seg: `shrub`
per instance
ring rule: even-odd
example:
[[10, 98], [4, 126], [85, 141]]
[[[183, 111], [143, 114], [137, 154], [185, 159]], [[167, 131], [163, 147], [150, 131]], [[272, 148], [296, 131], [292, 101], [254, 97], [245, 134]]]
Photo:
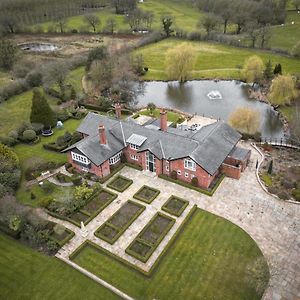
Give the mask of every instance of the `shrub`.
[[36, 199], [36, 197], [34, 193], [32, 191], [30, 197], [31, 197], [31, 201], [32, 200]]
[[65, 166], [64, 164], [66, 170], [70, 168], [71, 166], [72, 168], [72, 164], [68, 162], [66, 164], [65, 162]]
[[47, 194], [48, 194], [52, 193], [54, 189], [53, 185], [49, 182], [48, 181], [44, 181], [42, 185], [40, 185], [41, 189]]
[[292, 196], [296, 199], [294, 200], [300, 201], [300, 189], [296, 189], [292, 191]]
[[1, 143], [7, 146], [11, 147], [17, 144], [18, 142], [17, 140], [11, 137], [0, 137], [0, 143]]
[[61, 235], [65, 232], [65, 227], [63, 225], [57, 224], [56, 224], [53, 229], [56, 234]]
[[191, 184], [196, 187], [198, 187], [198, 178], [197, 177], [193, 177], [191, 181]]
[[31, 142], [35, 140], [36, 138], [36, 132], [33, 130], [29, 129], [24, 131], [22, 136], [22, 140], [26, 142]]
[[42, 74], [37, 71], [33, 70], [28, 74], [27, 75], [25, 79], [26, 79], [26, 83], [31, 87], [37, 87], [42, 85]]
[[53, 199], [52, 197], [45, 197], [41, 199], [40, 202], [40, 206], [46, 208], [52, 203]]
[[36, 133], [37, 135], [41, 134], [44, 127], [43, 124], [39, 123], [32, 123], [31, 126], [32, 124], [32, 128]]
[[171, 178], [173, 179], [177, 179], [177, 172], [174, 170], [173, 170], [170, 175]]
[[76, 186], [77, 186], [81, 185], [82, 181], [82, 179], [80, 175], [73, 175], [71, 178], [72, 183]]
[[277, 194], [280, 199], [286, 200], [290, 198], [289, 194], [284, 191], [282, 191]]

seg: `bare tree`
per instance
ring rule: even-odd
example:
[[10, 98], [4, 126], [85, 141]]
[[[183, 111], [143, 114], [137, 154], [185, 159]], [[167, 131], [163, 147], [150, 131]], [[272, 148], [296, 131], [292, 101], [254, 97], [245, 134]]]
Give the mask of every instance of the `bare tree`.
[[209, 38], [211, 31], [215, 29], [219, 23], [219, 19], [216, 15], [212, 14], [207, 14], [202, 18], [198, 24], [198, 28], [199, 27], [203, 26], [205, 29]]
[[96, 32], [96, 27], [101, 24], [101, 22], [98, 16], [94, 14], [88, 14], [84, 16], [84, 19], [85, 23], [86, 23], [92, 27], [94, 32]]
[[60, 33], [64, 33], [65, 25], [66, 27], [67, 22], [66, 18], [64, 16], [60, 16], [57, 21], [57, 26], [59, 27]]
[[271, 35], [270, 26], [268, 25], [264, 26], [263, 26], [259, 28], [258, 32], [260, 39], [260, 46], [262, 49], [266, 46], [268, 42], [271, 37]]
[[106, 30], [112, 34], [114, 34], [116, 26], [117, 26], [116, 20], [113, 18], [108, 18], [106, 21]]
[[256, 42], [259, 36], [259, 26], [257, 22], [258, 21], [251, 21], [247, 23], [246, 26], [247, 29], [246, 29], [250, 39], [251, 39], [252, 44], [252, 48], [255, 48]]

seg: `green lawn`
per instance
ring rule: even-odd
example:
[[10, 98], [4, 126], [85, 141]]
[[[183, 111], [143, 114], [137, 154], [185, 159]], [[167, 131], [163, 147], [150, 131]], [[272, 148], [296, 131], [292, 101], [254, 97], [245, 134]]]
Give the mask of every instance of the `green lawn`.
[[[188, 2], [181, 3], [185, 1], [176, 1], [164, 0], [160, 1], [156, 0], [148, 0], [143, 3], [139, 3], [138, 5], [140, 9], [153, 12], [154, 18], [152, 25], [152, 29], [158, 30], [161, 29], [161, 17], [165, 15], [172, 16], [175, 21], [173, 27], [175, 28], [179, 28], [187, 32], [196, 31], [196, 26], [202, 14], [199, 10], [193, 8]], [[124, 21], [124, 16], [120, 15], [116, 15], [114, 9], [108, 8], [94, 13], [99, 16], [101, 23], [97, 28], [98, 31], [103, 30], [108, 18], [114, 18], [117, 24], [116, 29], [118, 32], [130, 29], [129, 25]], [[68, 18], [65, 31], [72, 31], [73, 28], [80, 32], [89, 30], [91, 32], [93, 31], [92, 27], [88, 27], [84, 20], [84, 16], [81, 15]], [[47, 32], [49, 26], [55, 25], [55, 22], [48, 22], [32, 26], [33, 30], [38, 27]]]
[[[281, 63], [284, 73], [297, 73], [300, 69], [300, 60], [274, 54], [270, 52], [250, 49], [239, 48], [212, 43], [202, 42], [189, 42], [189, 44], [195, 48], [198, 55], [195, 67], [191, 75], [191, 79], [215, 78], [226, 79], [240, 79], [241, 75], [239, 69], [244, 63], [247, 58], [253, 55], [259, 55], [265, 63], [270, 59], [274, 65], [277, 63]], [[143, 56], [145, 61], [145, 65], [150, 68], [145, 77], [148, 80], [166, 80], [167, 76], [165, 72], [165, 66], [164, 64], [166, 51], [171, 48], [183, 42], [182, 40], [172, 39], [167, 39], [160, 42], [146, 46], [135, 51], [137, 53], [141, 53]]]
[[[130, 268], [91, 246], [85, 246], [79, 254], [73, 259], [76, 263], [97, 275], [136, 299], [211, 299], [250, 300], [261, 299], [268, 276], [267, 266], [260, 250], [252, 239], [243, 230], [224, 219], [198, 209], [190, 222], [186, 226], [183, 232], [168, 251], [150, 278], [146, 277], [139, 272]], [[251, 276], [246, 270], [253, 265], [256, 261], [260, 261], [265, 278], [260, 292], [256, 292], [255, 287], [258, 282], [256, 276]]]
[[29, 300], [50, 299], [48, 300], [59, 299], [73, 300], [90, 299], [97, 299], [110, 300], [121, 299], [102, 286], [82, 274], [56, 258], [43, 255], [24, 246], [18, 242], [0, 233], [0, 299]]
[[[287, 16], [286, 21], [284, 26], [273, 26], [271, 29], [271, 37], [268, 46], [274, 48], [282, 49], [290, 51], [295, 44], [299, 41], [300, 41], [300, 14], [299, 14], [295, 11], [291, 12], [290, 10], [287, 14]], [[296, 22], [292, 25], [292, 21]]]
[[[4, 102], [0, 104], [0, 118], [1, 122], [0, 131], [0, 135], [7, 135], [11, 131], [15, 129], [24, 122], [29, 122], [32, 100], [32, 89], [19, 95], [15, 96]], [[54, 109], [57, 105], [56, 103], [57, 99], [53, 99], [49, 97], [47, 97], [48, 102]]]
[[[155, 109], [153, 112], [152, 116], [149, 110], [138, 111], [140, 112], [138, 112], [139, 115], [143, 115], [150, 116], [156, 118], [160, 118], [160, 109]], [[169, 111], [167, 113], [167, 118], [169, 122], [173, 122], [173, 123], [178, 121], [181, 117], [181, 115], [177, 113]]]

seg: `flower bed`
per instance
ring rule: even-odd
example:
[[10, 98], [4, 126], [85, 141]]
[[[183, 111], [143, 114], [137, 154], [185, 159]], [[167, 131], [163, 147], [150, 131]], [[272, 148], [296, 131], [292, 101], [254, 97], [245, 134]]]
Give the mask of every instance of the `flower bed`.
[[183, 212], [188, 205], [189, 203], [188, 201], [178, 197], [172, 195], [163, 206], [162, 209], [163, 210], [175, 216], [179, 217]]
[[145, 209], [145, 207], [139, 204], [129, 200], [117, 211], [100, 227], [99, 227], [95, 233], [95, 236], [111, 244], [113, 244], [126, 230], [138, 217]]
[[107, 187], [111, 188], [119, 192], [122, 192], [126, 190], [133, 182], [132, 180], [120, 175], [119, 175], [116, 177], [108, 183]]
[[165, 215], [161, 213], [157, 213], [143, 229], [128, 247], [125, 251], [128, 254], [141, 261], [145, 263], [150, 257], [155, 250], [166, 235], [175, 223], [174, 219]]
[[159, 195], [160, 191], [158, 190], [145, 185], [133, 196], [133, 197], [148, 204], [149, 204]]

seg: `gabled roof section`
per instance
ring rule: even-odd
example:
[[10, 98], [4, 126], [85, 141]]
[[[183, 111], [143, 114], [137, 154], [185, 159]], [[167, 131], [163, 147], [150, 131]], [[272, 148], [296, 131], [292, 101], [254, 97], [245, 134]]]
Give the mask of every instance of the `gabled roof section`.
[[148, 138], [137, 134], [132, 134], [126, 141], [127, 143], [132, 144], [139, 146], [141, 146], [147, 139]]
[[[67, 148], [65, 152], [75, 147], [90, 159], [94, 164], [99, 165], [127, 146], [125, 142], [134, 144], [139, 146], [139, 152], [149, 150], [159, 159], [173, 160], [188, 157], [192, 159], [206, 171], [213, 176], [225, 159], [234, 148], [241, 136], [238, 132], [222, 121], [217, 122], [203, 127], [196, 132], [189, 132], [168, 128], [167, 132], [156, 130], [128, 121], [121, 121], [93, 113], [89, 113], [78, 128], [78, 131], [89, 135], [90, 136]], [[99, 142], [98, 129], [99, 122], [105, 126], [107, 138], [107, 145], [101, 145]]]

